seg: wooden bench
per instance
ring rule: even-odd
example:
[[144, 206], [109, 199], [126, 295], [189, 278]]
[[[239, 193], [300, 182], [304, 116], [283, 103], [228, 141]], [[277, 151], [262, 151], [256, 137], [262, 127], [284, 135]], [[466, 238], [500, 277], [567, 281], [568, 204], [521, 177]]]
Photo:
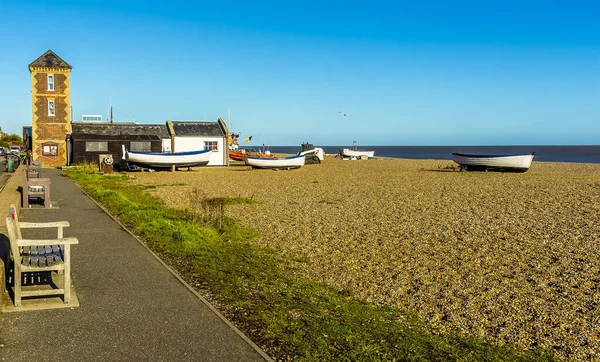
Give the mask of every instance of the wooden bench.
[[46, 178], [40, 178], [39, 169], [30, 169], [28, 168], [24, 170], [24, 176], [22, 192], [22, 208], [30, 208], [30, 199], [33, 198], [43, 199], [44, 207], [48, 208], [52, 207], [50, 199], [50, 179]]
[[41, 165], [37, 163], [34, 162], [26, 165], [26, 170], [28, 170], [29, 178], [40, 178], [41, 170]]
[[[70, 226], [67, 221], [48, 222], [42, 223], [19, 222], [15, 207], [12, 203], [6, 221], [10, 243], [10, 247], [13, 264], [13, 286], [15, 307], [21, 307], [21, 297], [53, 295], [64, 295], [64, 302], [69, 304], [71, 297], [70, 258], [70, 244], [78, 244], [78, 239], [71, 237], [63, 238], [63, 228]], [[24, 273], [45, 272], [53, 272], [62, 273], [64, 281], [63, 288], [27, 291], [22, 291], [22, 285]], [[57, 228], [57, 239], [22, 239], [21, 229], [27, 228]]]

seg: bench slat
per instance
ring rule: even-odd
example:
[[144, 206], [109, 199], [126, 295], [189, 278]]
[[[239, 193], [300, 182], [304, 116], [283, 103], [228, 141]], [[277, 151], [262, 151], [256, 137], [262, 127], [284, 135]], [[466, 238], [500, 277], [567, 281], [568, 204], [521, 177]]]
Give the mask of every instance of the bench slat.
[[47, 256], [45, 252], [45, 246], [39, 246], [37, 247], [38, 251], [38, 266], [43, 267], [47, 266], [46, 260], [47, 262]]
[[45, 247], [46, 258], [46, 262], [48, 266], [51, 266], [55, 264], [54, 255], [52, 248], [53, 247], [49, 245]]
[[31, 249], [31, 256], [33, 257], [37, 257], [37, 262], [36, 266], [46, 266], [46, 257], [44, 254], [44, 249], [39, 247], [40, 246], [33, 246]]
[[37, 255], [31, 255], [30, 257], [30, 261], [29, 265], [32, 266], [38, 266], [38, 259]]
[[55, 263], [61, 263], [63, 262], [63, 258], [62, 249], [57, 245], [52, 245], [53, 252], [55, 261]]

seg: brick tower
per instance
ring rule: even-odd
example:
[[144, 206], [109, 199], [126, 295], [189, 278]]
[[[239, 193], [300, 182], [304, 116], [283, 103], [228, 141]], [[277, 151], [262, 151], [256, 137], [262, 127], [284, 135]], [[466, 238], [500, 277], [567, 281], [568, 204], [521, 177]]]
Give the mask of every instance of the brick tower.
[[71, 132], [70, 85], [70, 74], [72, 67], [63, 60], [52, 51], [49, 50], [29, 65], [32, 82], [32, 135], [31, 142], [33, 160], [42, 162], [46, 166], [55, 166], [66, 165], [67, 159], [66, 134]]

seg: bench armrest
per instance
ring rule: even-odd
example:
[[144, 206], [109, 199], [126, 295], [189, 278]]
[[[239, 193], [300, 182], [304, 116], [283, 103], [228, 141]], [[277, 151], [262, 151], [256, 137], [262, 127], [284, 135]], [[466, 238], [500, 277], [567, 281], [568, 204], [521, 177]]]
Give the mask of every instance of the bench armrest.
[[35, 222], [37, 223], [31, 222], [19, 222], [19, 227], [22, 228], [38, 228], [59, 227], [69, 227], [70, 225], [68, 221], [59, 221], [55, 222]]
[[50, 239], [45, 240], [31, 239], [17, 239], [17, 246], [36, 246], [55, 245], [78, 244], [78, 239], [74, 237], [66, 237], [68, 238]]

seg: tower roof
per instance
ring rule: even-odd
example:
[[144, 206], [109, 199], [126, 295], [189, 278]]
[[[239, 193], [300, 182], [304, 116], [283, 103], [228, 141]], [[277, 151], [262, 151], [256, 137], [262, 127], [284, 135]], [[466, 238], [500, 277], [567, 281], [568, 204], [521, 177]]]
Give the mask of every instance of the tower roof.
[[48, 50], [42, 55], [29, 65], [30, 70], [33, 67], [58, 68], [63, 68], [72, 69], [72, 67], [57, 55], [51, 50]]

